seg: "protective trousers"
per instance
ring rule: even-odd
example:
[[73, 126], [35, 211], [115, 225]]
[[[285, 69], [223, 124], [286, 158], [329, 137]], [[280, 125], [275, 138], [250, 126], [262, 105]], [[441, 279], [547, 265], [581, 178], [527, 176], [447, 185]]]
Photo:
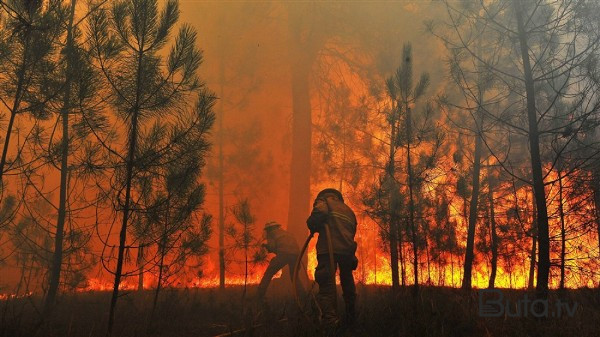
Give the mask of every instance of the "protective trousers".
[[270, 282], [272, 278], [279, 270], [283, 269], [286, 265], [289, 266], [290, 278], [293, 278], [293, 272], [297, 258], [297, 255], [293, 254], [278, 254], [271, 260], [262, 278], [258, 287], [258, 295], [261, 299], [265, 295]]
[[[335, 284], [332, 279], [331, 274], [329, 254], [317, 254], [317, 260], [318, 264], [315, 273], [315, 280], [319, 286], [319, 292], [317, 297], [322, 313], [322, 319], [324, 324], [329, 325], [335, 324], [337, 320], [336, 312], [337, 300], [335, 297]], [[333, 268], [339, 268], [340, 272], [340, 279], [346, 311], [345, 309], [347, 323], [352, 323], [355, 318], [355, 311], [356, 289], [352, 273], [354, 262], [354, 255], [350, 255], [334, 254], [334, 264]]]

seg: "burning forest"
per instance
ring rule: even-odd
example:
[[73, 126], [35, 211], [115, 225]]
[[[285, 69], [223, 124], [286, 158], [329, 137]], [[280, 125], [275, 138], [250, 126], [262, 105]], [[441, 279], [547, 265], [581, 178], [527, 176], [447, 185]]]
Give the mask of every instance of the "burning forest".
[[600, 335], [600, 157], [600, 3], [594, 0], [352, 1], [0, 0], [0, 336], [561, 336]]

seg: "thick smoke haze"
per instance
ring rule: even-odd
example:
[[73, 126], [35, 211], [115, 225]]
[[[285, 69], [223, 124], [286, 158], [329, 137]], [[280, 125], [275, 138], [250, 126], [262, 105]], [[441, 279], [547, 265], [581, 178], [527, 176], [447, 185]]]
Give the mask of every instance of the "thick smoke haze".
[[[441, 13], [440, 7], [428, 2], [262, 2], [211, 2], [181, 1], [182, 19], [198, 29], [199, 43], [204, 52], [203, 73], [208, 86], [220, 97], [216, 112], [223, 113], [224, 140], [225, 207], [229, 210], [240, 198], [248, 197], [257, 218], [258, 236], [263, 222], [275, 219], [287, 226], [290, 186], [291, 136], [292, 102], [292, 86], [291, 67], [297, 58], [314, 57], [308, 70], [313, 125], [323, 124], [326, 113], [340, 113], [327, 108], [333, 99], [331, 92], [333, 87], [346, 87], [350, 101], [356, 102], [370, 95], [372, 90], [382, 90], [382, 79], [392, 74], [402, 58], [402, 44], [413, 42], [415, 68], [432, 74], [432, 92], [444, 86], [444, 63], [443, 46], [426, 31], [425, 22], [434, 19], [436, 13]], [[313, 197], [321, 187], [339, 186], [339, 178], [327, 174], [327, 168], [316, 148], [320, 134], [317, 127], [313, 132], [311, 191]], [[218, 125], [213, 132], [215, 142], [205, 177], [208, 184], [207, 209], [216, 216], [218, 205]], [[314, 49], [295, 49], [290, 32], [289, 15], [299, 18], [305, 44]], [[351, 186], [343, 191], [360, 207], [360, 192]], [[218, 245], [216, 231], [212, 241], [213, 248]], [[307, 200], [305, 210], [308, 215], [310, 204]], [[226, 220], [232, 222], [231, 211]], [[372, 105], [362, 109], [374, 109]]]

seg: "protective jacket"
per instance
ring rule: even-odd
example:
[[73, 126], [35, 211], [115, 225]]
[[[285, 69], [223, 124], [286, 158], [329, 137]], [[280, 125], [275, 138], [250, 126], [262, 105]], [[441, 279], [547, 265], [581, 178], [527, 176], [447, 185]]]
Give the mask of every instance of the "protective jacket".
[[280, 228], [275, 228], [268, 231], [267, 236], [267, 242], [266, 247], [268, 251], [277, 254], [287, 254], [298, 255], [300, 250], [296, 240], [295, 239], [292, 234]]
[[334, 197], [330, 197], [327, 194], [315, 200], [311, 214], [307, 220], [307, 225], [311, 232], [318, 232], [319, 236], [316, 246], [317, 254], [328, 254], [328, 246], [326, 232], [324, 225], [328, 222], [332, 238], [332, 245], [334, 254], [342, 254], [346, 255], [355, 254], [357, 245], [354, 239], [356, 233], [357, 221], [354, 212], [342, 201]]

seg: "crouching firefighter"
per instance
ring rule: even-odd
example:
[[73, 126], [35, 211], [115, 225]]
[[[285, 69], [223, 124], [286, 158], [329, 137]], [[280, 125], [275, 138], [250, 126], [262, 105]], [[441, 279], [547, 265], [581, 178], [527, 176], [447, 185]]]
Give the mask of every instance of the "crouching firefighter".
[[[258, 298], [260, 301], [264, 301], [264, 297], [272, 277], [280, 270], [289, 265], [289, 273], [291, 278], [292, 276], [293, 270], [300, 251], [298, 244], [292, 234], [282, 229], [279, 223], [272, 221], [265, 224], [266, 244], [262, 244], [267, 250], [268, 252], [276, 254], [270, 261], [268, 266], [262, 278], [258, 287]], [[302, 293], [305, 289], [300, 289]]]
[[317, 299], [322, 313], [321, 321], [325, 329], [335, 329], [339, 324], [337, 313], [337, 302], [335, 278], [336, 271], [339, 266], [341, 284], [345, 306], [346, 325], [354, 324], [355, 312], [356, 290], [352, 273], [357, 267], [358, 261], [355, 255], [357, 245], [354, 240], [357, 224], [355, 214], [344, 202], [342, 195], [338, 190], [329, 188], [319, 192], [314, 202], [312, 212], [307, 221], [307, 225], [311, 233], [319, 233], [316, 249], [318, 263], [314, 275], [319, 288]]

